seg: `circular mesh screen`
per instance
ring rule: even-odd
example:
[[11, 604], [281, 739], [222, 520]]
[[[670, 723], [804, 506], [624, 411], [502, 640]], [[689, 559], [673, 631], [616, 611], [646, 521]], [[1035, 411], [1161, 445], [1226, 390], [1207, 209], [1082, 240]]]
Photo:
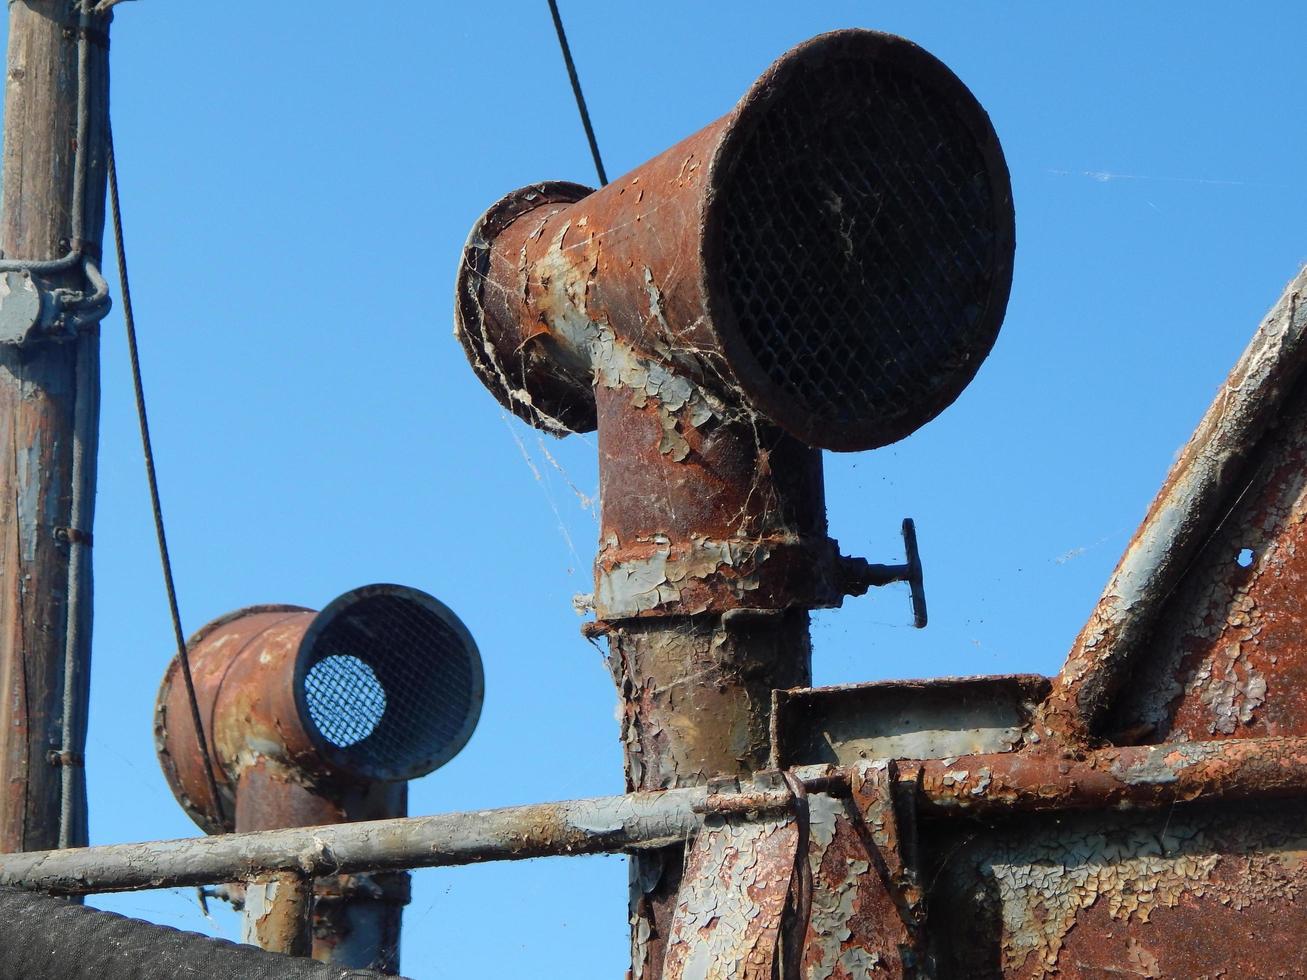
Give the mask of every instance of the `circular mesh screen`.
[[806, 420], [775, 419], [811, 443], [836, 448], [871, 448], [900, 438], [937, 414], [960, 392], [990, 349], [998, 328], [997, 317], [984, 315], [992, 293], [1004, 220], [993, 203], [994, 183], [972, 130], [944, 96], [901, 67], [850, 56], [813, 66], [798, 63], [773, 91], [742, 138], [719, 199], [724, 293], [744, 342], [766, 378]]
[[303, 701], [314, 727], [333, 749], [336, 760], [355, 772], [379, 778], [411, 778], [438, 766], [463, 744], [480, 709], [481, 677], [475, 648], [435, 610], [402, 594], [380, 592], [353, 597], [324, 611], [322, 626], [311, 631], [303, 675]]
[[357, 743], [372, 733], [381, 721], [386, 709], [386, 694], [374, 671], [363, 661], [354, 656], [330, 655], [312, 665], [305, 678], [305, 693], [310, 716], [324, 737], [333, 745], [343, 748]]

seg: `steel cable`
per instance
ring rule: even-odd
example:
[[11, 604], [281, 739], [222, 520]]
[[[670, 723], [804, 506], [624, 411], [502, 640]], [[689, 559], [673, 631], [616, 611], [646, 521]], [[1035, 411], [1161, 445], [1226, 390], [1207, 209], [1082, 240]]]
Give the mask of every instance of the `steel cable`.
[[588, 110], [557, 5], [556, 0], [547, 0], [572, 88], [601, 187], [608, 182], [591, 122]]
[[180, 617], [161, 507], [144, 394], [124, 243], [112, 129], [106, 125], [107, 169], [112, 225], [121, 287], [122, 303], [138, 419], [155, 529], [177, 652], [191, 711], [191, 718], [219, 825], [225, 826], [224, 809], [212, 765], [196, 695], [185, 638]]

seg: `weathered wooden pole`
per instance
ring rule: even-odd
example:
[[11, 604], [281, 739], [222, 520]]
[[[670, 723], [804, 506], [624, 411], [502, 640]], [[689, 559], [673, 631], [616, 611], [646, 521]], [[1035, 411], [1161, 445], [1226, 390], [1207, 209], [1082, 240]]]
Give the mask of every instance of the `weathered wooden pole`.
[[[0, 850], [13, 852], [87, 843], [83, 761], [91, 631], [91, 542], [99, 409], [99, 339], [94, 316], [54, 315], [68, 297], [92, 292], [86, 260], [98, 262], [104, 219], [108, 86], [108, 15], [94, 15], [81, 0], [10, 0], [0, 230], [6, 296], [26, 282], [41, 307], [29, 331], [6, 335], [0, 343]], [[79, 77], [83, 77], [83, 109], [79, 113]], [[29, 273], [17, 267], [35, 262]]]

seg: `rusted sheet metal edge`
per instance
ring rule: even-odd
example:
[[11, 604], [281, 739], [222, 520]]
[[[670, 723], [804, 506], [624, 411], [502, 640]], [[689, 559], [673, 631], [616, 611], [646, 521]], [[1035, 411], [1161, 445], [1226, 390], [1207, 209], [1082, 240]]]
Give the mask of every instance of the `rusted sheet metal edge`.
[[[688, 839], [699, 829], [708, 798], [707, 788], [699, 787], [480, 811], [189, 839], [0, 855], [0, 884], [68, 894], [178, 887], [242, 880], [282, 869], [315, 876], [362, 871], [461, 865], [485, 861], [606, 853], [662, 846]], [[1196, 800], [1248, 799], [1307, 794], [1307, 738], [1263, 738], [1103, 749], [1074, 760], [1045, 752], [996, 753], [939, 760], [898, 760], [898, 780], [914, 784], [917, 810], [923, 817], [1080, 809], [1149, 808]], [[809, 792], [848, 793], [852, 771], [813, 765], [795, 770]], [[783, 807], [790, 797], [782, 790], [760, 795], [758, 788], [742, 782], [741, 789], [761, 811]]]
[[1176, 461], [1113, 572], [1093, 613], [1073, 644], [1044, 710], [1043, 728], [1048, 735], [1079, 743], [1093, 736], [1095, 723], [1106, 711], [1168, 596], [1238, 489], [1248, 459], [1307, 365], [1307, 312], [1299, 298], [1307, 294], [1307, 271], [1305, 267], [1290, 283], [1265, 318]]
[[1013, 811], [1046, 811], [1150, 808], [1199, 800], [1247, 799], [1297, 795], [1307, 792], [1307, 738], [1296, 737], [1175, 743], [1096, 750], [1076, 760], [1048, 752], [999, 753], [913, 763], [898, 762], [900, 776], [918, 783], [918, 807], [923, 816], [960, 812], [990, 815]]

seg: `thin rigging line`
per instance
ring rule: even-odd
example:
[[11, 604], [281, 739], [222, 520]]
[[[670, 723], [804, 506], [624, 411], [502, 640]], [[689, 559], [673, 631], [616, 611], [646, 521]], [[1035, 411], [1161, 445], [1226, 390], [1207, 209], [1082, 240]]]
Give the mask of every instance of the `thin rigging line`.
[[106, 134], [107, 152], [107, 169], [114, 239], [121, 285], [123, 309], [139, 425], [157, 540], [178, 657], [188, 698], [193, 726], [219, 825], [224, 825], [223, 805], [213, 770], [198, 704], [183, 630], [179, 612], [161, 508], [144, 395], [122, 227], [113, 138], [111, 128]]
[[584, 97], [559, 12], [556, 0], [547, 0], [575, 98], [601, 187], [608, 182]]

